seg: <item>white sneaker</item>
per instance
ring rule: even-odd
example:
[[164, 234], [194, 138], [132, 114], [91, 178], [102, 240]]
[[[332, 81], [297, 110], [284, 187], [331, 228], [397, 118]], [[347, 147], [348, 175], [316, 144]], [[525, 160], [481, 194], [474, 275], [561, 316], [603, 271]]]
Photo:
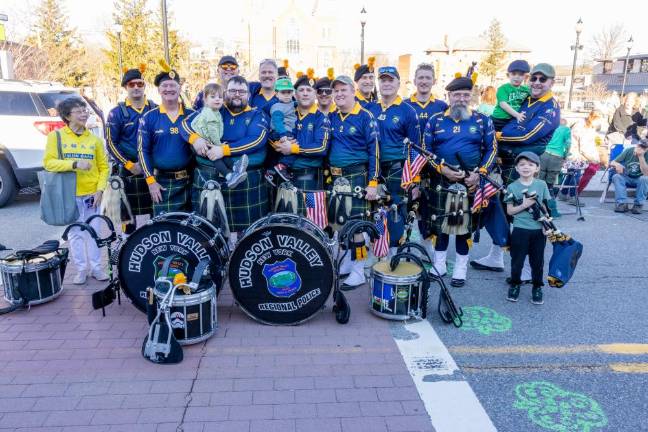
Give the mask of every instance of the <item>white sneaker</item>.
[[[446, 259], [447, 255], [447, 251], [434, 251], [434, 257], [433, 255], [434, 263], [434, 267], [432, 270], [433, 275], [440, 277], [447, 275]], [[436, 270], [436, 273], [433, 271]]]
[[488, 255], [476, 260], [470, 261], [470, 265], [474, 268], [480, 270], [486, 270], [500, 272], [504, 271], [503, 251], [500, 246], [492, 245]]
[[108, 275], [101, 269], [97, 268], [92, 271], [91, 276], [95, 279], [99, 281], [105, 281], [109, 279]]
[[73, 284], [78, 285], [83, 285], [86, 283], [87, 277], [86, 272], [84, 271], [79, 271], [75, 276], [73, 280]]

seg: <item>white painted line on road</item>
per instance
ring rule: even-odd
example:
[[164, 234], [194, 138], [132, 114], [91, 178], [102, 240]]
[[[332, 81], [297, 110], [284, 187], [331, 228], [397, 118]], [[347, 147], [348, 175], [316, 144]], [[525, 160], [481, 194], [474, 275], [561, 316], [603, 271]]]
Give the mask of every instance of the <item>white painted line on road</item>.
[[467, 381], [460, 379], [445, 380], [440, 377], [452, 375], [459, 372], [457, 365], [431, 325], [426, 319], [417, 322], [404, 324], [403, 337], [396, 336], [395, 340], [433, 424], [437, 432], [489, 432], [497, 430]]

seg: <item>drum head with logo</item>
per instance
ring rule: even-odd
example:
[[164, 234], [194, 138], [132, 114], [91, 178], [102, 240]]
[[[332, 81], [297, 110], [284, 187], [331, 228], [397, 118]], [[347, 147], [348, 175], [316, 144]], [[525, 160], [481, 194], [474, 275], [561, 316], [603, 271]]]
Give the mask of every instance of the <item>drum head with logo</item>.
[[154, 282], [166, 258], [172, 255], [178, 256], [171, 264], [170, 272], [182, 272], [191, 280], [194, 270], [200, 261], [208, 259], [211, 279], [219, 290], [222, 285], [222, 269], [225, 264], [216, 248], [210, 245], [210, 233], [189, 224], [185, 225], [178, 220], [160, 220], [140, 228], [130, 235], [124, 243], [119, 254], [119, 279], [123, 290], [136, 307], [142, 311], [146, 312], [146, 288], [154, 286]]
[[245, 236], [237, 245], [230, 259], [229, 272], [230, 285], [235, 300], [242, 309], [253, 318], [263, 323], [277, 325], [291, 325], [300, 323], [314, 316], [324, 305], [332, 289], [334, 281], [334, 270], [332, 260], [327, 248], [310, 232], [290, 225], [272, 224], [260, 228]]

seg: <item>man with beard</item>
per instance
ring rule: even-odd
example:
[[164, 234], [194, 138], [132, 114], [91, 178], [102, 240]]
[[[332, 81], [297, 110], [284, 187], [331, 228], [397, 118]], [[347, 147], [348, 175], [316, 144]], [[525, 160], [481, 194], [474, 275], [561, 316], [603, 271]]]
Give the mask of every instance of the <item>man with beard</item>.
[[[545, 148], [560, 124], [560, 108], [558, 103], [553, 97], [551, 90], [554, 82], [555, 70], [549, 63], [539, 63], [531, 70], [529, 79], [530, 95], [522, 104], [519, 112], [524, 115], [524, 120], [520, 122], [513, 118], [496, 134], [501, 162], [502, 178], [505, 185], [509, 184], [517, 178], [517, 174], [515, 170], [515, 159], [522, 151], [530, 151], [540, 156], [545, 152]], [[504, 271], [503, 251], [501, 246], [492, 245], [488, 255], [470, 263], [473, 268], [500, 272]], [[522, 273], [522, 281], [531, 280], [530, 268], [527, 260]]]
[[[239, 66], [234, 56], [226, 55], [219, 60], [217, 69], [218, 75], [218, 82], [225, 88], [230, 78], [239, 75]], [[204, 105], [203, 97], [205, 96], [201, 90], [196, 96], [192, 105], [192, 108], [198, 112]]]
[[[433, 190], [439, 185], [445, 189], [434, 195], [437, 215], [446, 213], [447, 200], [462, 200], [461, 196], [449, 193], [448, 189], [456, 188], [463, 189], [460, 184], [473, 191], [479, 184], [479, 176], [476, 170], [487, 173], [493, 165], [497, 150], [494, 128], [490, 118], [468, 108], [472, 94], [473, 83], [470, 78], [460, 77], [453, 80], [446, 88], [450, 105], [445, 112], [434, 115], [427, 124], [424, 136], [426, 147], [437, 156], [435, 169], [438, 173], [431, 178], [431, 186]], [[451, 285], [458, 287], [463, 286], [466, 278], [471, 230], [470, 201], [465, 209], [467, 214], [462, 217], [458, 215], [464, 230], [453, 229], [450, 225], [458, 225], [443, 217], [431, 220], [437, 236], [435, 245], [434, 264], [440, 276], [446, 275], [446, 259], [450, 236], [449, 232], [456, 232], [456, 255]], [[458, 169], [459, 161], [458, 153], [469, 172]]]
[[139, 215], [150, 215], [152, 211], [152, 203], [148, 188], [141, 166], [138, 161], [137, 146], [138, 130], [141, 117], [149, 111], [157, 107], [155, 103], [145, 98], [146, 82], [141, 78], [146, 65], [141, 65], [139, 69], [130, 69], [125, 71], [121, 83], [127, 93], [125, 101], [120, 103], [108, 113], [106, 128], [106, 136], [107, 148], [116, 164], [117, 173], [124, 183], [125, 194], [130, 210], [130, 214], [122, 203], [122, 214], [123, 232], [128, 235], [134, 231], [136, 227], [135, 217]]
[[354, 66], [355, 69], [354, 78], [357, 88], [355, 95], [355, 97], [362, 107], [366, 109], [371, 105], [375, 104], [377, 99], [375, 89], [375, 73], [374, 71], [375, 57], [372, 56], [367, 59], [367, 64]]
[[[381, 100], [378, 104], [370, 105], [369, 110], [377, 121], [379, 131], [380, 151], [380, 171], [385, 180], [387, 188], [394, 204], [398, 204], [404, 199], [404, 191], [401, 185], [404, 163], [407, 153], [407, 145], [403, 142], [407, 139], [418, 146], [420, 142], [420, 129], [415, 110], [409, 105], [404, 103], [398, 92], [400, 85], [400, 76], [398, 70], [392, 66], [380, 67], [378, 81]], [[392, 252], [397, 247], [404, 232], [404, 221], [407, 215], [407, 209], [403, 207], [398, 210], [399, 216], [395, 219], [393, 212], [389, 212], [388, 223]]]
[[[197, 152], [197, 166], [195, 170], [192, 191], [192, 203], [195, 211], [199, 211], [199, 198], [205, 184], [208, 180], [217, 180], [221, 185], [230, 231], [233, 233], [245, 230], [252, 223], [266, 215], [268, 208], [268, 190], [262, 178], [262, 168], [266, 153], [268, 121], [266, 115], [261, 111], [248, 105], [248, 83], [243, 77], [237, 76], [229, 79], [225, 93], [225, 103], [221, 110], [224, 126], [224, 130], [220, 146], [209, 146], [190, 126], [195, 114], [186, 118], [182, 125], [181, 135], [195, 146], [207, 146], [207, 151], [203, 153]], [[223, 158], [228, 166], [232, 166], [245, 153], [248, 157], [247, 180], [232, 189], [225, 187], [226, 179], [214, 169], [211, 162]]]
[[[323, 190], [322, 170], [324, 159], [328, 150], [328, 145], [330, 137], [330, 123], [328, 116], [319, 111], [315, 102], [315, 96], [314, 81], [306, 76], [301, 76], [294, 85], [296, 91], [297, 109], [296, 107], [297, 121], [291, 135], [295, 137], [285, 141], [278, 141], [273, 143], [273, 147], [282, 155], [279, 162], [291, 167], [293, 177], [292, 182], [296, 187], [302, 190]], [[303, 203], [303, 195], [298, 193], [299, 213], [305, 216], [306, 212]]]
[[333, 101], [333, 90], [331, 85], [334, 78], [334, 72], [333, 68], [328, 68], [327, 72], [327, 76], [321, 78], [317, 80], [314, 86], [317, 96], [317, 102], [319, 111], [327, 115], [330, 113], [335, 111], [336, 107]]
[[[153, 215], [158, 215], [164, 212], [183, 211], [189, 209], [190, 178], [194, 155], [191, 149], [191, 144], [180, 134], [183, 120], [194, 112], [181, 104], [179, 100], [180, 84], [177, 72], [164, 63], [163, 70], [154, 78], [154, 83], [158, 88], [161, 99], [161, 105], [145, 114], [140, 120], [138, 135], [138, 158], [146, 179], [153, 204]], [[200, 154], [206, 152], [206, 144], [202, 142], [195, 145], [194, 150]]]
[[410, 98], [405, 100], [406, 103], [414, 108], [418, 117], [421, 132], [423, 132], [429, 119], [435, 114], [445, 111], [448, 106], [443, 100], [436, 99], [431, 95], [432, 88], [435, 84], [435, 72], [433, 64], [423, 63], [418, 65], [415, 72], [414, 83], [416, 87], [416, 92]]
[[[372, 114], [361, 107], [360, 103], [356, 101], [354, 93], [354, 83], [349, 76], [338, 76], [332, 83], [337, 110], [330, 114], [331, 128], [331, 139], [329, 157], [330, 170], [334, 183], [337, 178], [343, 177], [349, 182], [352, 191], [358, 185], [366, 190], [366, 200], [375, 200], [377, 192], [377, 181], [379, 174], [379, 157], [380, 153], [378, 140], [379, 136], [376, 122]], [[363, 284], [365, 280], [362, 257], [358, 256], [353, 257], [348, 253], [340, 273], [350, 273], [343, 284], [343, 289], [352, 289]], [[349, 212], [351, 216], [365, 213], [369, 207], [364, 199], [353, 197]], [[361, 234], [355, 240], [358, 248], [364, 247], [365, 239]]]
[[278, 76], [278, 67], [276, 63], [273, 59], [265, 59], [260, 62], [259, 69], [259, 82], [250, 82], [249, 87], [250, 95], [249, 104], [251, 107], [255, 107], [269, 115], [271, 106], [278, 102], [275, 90], [275, 86]]

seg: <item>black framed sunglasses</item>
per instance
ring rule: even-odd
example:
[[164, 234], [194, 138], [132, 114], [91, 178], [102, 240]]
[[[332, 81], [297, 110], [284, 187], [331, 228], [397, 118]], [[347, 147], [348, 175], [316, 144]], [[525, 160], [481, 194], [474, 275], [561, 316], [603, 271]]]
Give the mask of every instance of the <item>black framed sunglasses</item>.
[[530, 77], [530, 82], [533, 82], [539, 81], [540, 83], [544, 83], [550, 78], [548, 78], [545, 76], [534, 76]]
[[321, 88], [317, 90], [317, 94], [320, 95], [332, 95], [333, 91], [333, 89], [329, 88]]

